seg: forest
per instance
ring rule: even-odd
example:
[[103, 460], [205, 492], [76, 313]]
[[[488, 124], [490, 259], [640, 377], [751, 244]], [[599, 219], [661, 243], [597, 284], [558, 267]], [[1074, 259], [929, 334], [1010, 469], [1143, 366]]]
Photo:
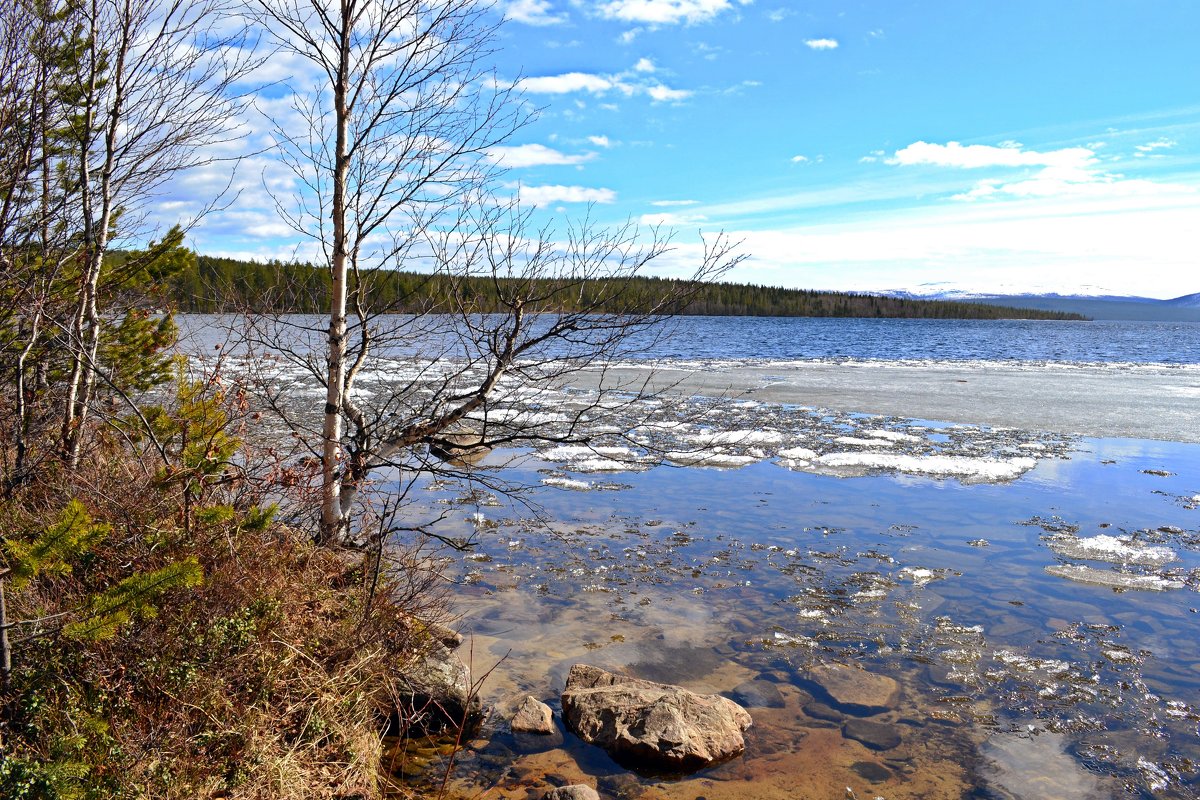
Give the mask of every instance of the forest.
[[[1072, 313], [1015, 308], [981, 303], [908, 299], [861, 293], [814, 291], [716, 281], [686, 287], [687, 299], [674, 310], [681, 315], [735, 316], [1081, 320], [1085, 317]], [[189, 312], [229, 312], [236, 311], [317, 313], [329, 307], [330, 287], [327, 270], [306, 263], [260, 262], [200, 255], [170, 279], [166, 287], [176, 309]], [[465, 305], [481, 313], [504, 312], [504, 285], [516, 280], [486, 276], [430, 274], [398, 270], [376, 270], [364, 273], [376, 306], [400, 313]], [[622, 302], [640, 304], [659, 302], [680, 292], [686, 282], [647, 276], [630, 276], [622, 294]], [[561, 310], [575, 311], [589, 306], [600, 312], [620, 310], [594, 301], [603, 291], [600, 280], [583, 281], [580, 292], [560, 298]]]

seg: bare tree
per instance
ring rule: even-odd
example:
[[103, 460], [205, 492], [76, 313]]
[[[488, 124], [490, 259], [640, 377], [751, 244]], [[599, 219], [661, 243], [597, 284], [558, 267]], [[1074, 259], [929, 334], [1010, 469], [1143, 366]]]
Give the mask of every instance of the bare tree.
[[63, 158], [73, 158], [81, 230], [75, 302], [70, 319], [64, 322], [62, 333], [71, 355], [62, 422], [62, 448], [65, 461], [73, 466], [80, 458], [81, 436], [97, 381], [99, 348], [103, 323], [99, 299], [106, 254], [115, 235], [131, 238], [146, 234], [142, 225], [147, 204], [166, 181], [184, 171], [220, 160], [218, 148], [236, 138], [239, 113], [244, 97], [236, 91], [237, 84], [256, 63], [244, 27], [230, 26], [227, 6], [220, 0], [86, 0], [73, 11], [84, 35], [73, 82], [79, 93], [76, 111], [66, 120], [71, 149]]
[[[264, 339], [322, 383], [325, 399], [319, 425], [309, 416], [290, 414], [293, 431], [320, 465], [320, 541], [331, 543], [347, 538], [357, 493], [373, 470], [383, 465], [414, 466], [413, 455], [427, 446], [453, 448], [463, 423], [484, 409], [506, 379], [552, 383], [582, 365], [609, 356], [676, 307], [679, 293], [645, 303], [627, 295], [627, 279], [666, 251], [667, 242], [656, 235], [642, 247], [632, 226], [604, 232], [584, 224], [557, 243], [549, 231], [527, 232], [528, 215], [496, 200], [491, 191], [495, 170], [485, 151], [506, 139], [528, 119], [525, 103], [486, 69], [495, 34], [489, 6], [476, 0], [252, 0], [247, 12], [283, 49], [311, 66], [311, 86], [294, 86], [290, 111], [273, 116], [280, 152], [302, 188], [295, 196], [275, 198], [280, 214], [320, 251], [332, 288], [325, 342], [313, 351], [281, 335], [282, 319]], [[438, 273], [451, 289], [414, 316], [387, 315], [396, 308], [379, 304], [371, 289], [397, 267]], [[411, 351], [416, 342], [422, 365], [413, 376], [367, 402], [356, 391], [360, 375], [371, 360]], [[706, 252], [695, 277], [714, 276], [737, 259], [724, 239]], [[464, 292], [471, 278], [488, 277], [500, 313], [486, 314]], [[534, 433], [508, 427], [503, 435], [484, 435], [480, 445], [522, 441]], [[285, 398], [268, 392], [268, 399], [287, 412]]]

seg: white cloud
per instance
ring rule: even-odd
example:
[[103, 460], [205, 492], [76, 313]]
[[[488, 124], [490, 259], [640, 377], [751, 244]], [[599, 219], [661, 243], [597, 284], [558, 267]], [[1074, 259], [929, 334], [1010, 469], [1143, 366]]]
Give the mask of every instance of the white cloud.
[[522, 203], [539, 207], [547, 206], [556, 203], [590, 203], [607, 204], [615, 202], [617, 196], [613, 190], [605, 188], [595, 188], [576, 186], [552, 185], [540, 186], [519, 186], [519, 195]]
[[647, 94], [656, 102], [677, 102], [688, 98], [693, 94], [691, 91], [685, 90], [673, 89], [661, 84], [649, 86], [646, 90]]
[[605, 135], [594, 135], [586, 137], [593, 146], [604, 148], [611, 148], [612, 144], [609, 138]]
[[656, 71], [656, 68], [654, 64], [650, 59], [643, 57], [638, 60], [634, 67], [634, 71], [645, 73], [652, 73]]
[[678, 102], [693, 95], [693, 91], [671, 88], [653, 79], [649, 79], [635, 68], [616, 75], [601, 75], [592, 73], [572, 72], [559, 75], [524, 78], [517, 85], [518, 90], [533, 94], [565, 94], [575, 92], [586, 92], [594, 94], [602, 94], [610, 91], [617, 91], [628, 97], [639, 95], [649, 96], [654, 102]]
[[838, 48], [839, 44], [837, 40], [831, 38], [805, 39], [804, 44], [812, 50], [832, 50]]
[[1194, 230], [1200, 229], [1200, 193], [1189, 187], [1156, 184], [1141, 187], [1141, 193], [1080, 195], [1061, 198], [1028, 198], [1011, 204], [958, 204], [896, 212], [882, 212], [838, 223], [807, 225], [772, 231], [730, 231], [731, 237], [742, 240], [753, 259], [736, 279], [812, 288], [865, 290], [894, 288], [899, 285], [951, 280], [965, 287], [983, 290], [1000, 286], [1038, 286], [1064, 292], [1088, 284], [1101, 284], [1119, 293], [1166, 297], [1183, 293], [1178, 277], [1194, 272]]
[[1084, 147], [1075, 147], [1049, 151], [1024, 150], [1017, 142], [1006, 142], [1000, 146], [982, 145], [963, 145], [953, 140], [943, 145], [919, 141], [897, 151], [886, 163], [896, 165], [929, 165], [972, 169], [988, 167], [1053, 167], [1073, 169], [1086, 169], [1095, 164], [1094, 151]]
[[[725, 0], [609, 0], [600, 4], [597, 9], [600, 15], [606, 18], [649, 25], [692, 24], [709, 21], [718, 15], [735, 7], [735, 3]], [[752, 0], [737, 0], [736, 5], [748, 5]]]
[[803, 155], [796, 155], [791, 158], [791, 163], [797, 164], [808, 163], [811, 161], [807, 156]]
[[1138, 145], [1134, 148], [1141, 153], [1150, 153], [1156, 150], [1163, 149], [1171, 149], [1178, 145], [1177, 141], [1164, 137], [1160, 137], [1159, 139], [1142, 145]]
[[508, 0], [504, 7], [504, 15], [506, 19], [525, 24], [536, 26], [546, 26], [560, 24], [567, 20], [567, 14], [552, 14], [552, 4], [547, 0]]
[[539, 94], [562, 94], [580, 91], [586, 91], [592, 93], [600, 93], [613, 88], [614, 82], [602, 76], [588, 73], [572, 72], [554, 76], [548, 76], [524, 78], [517, 83], [517, 88], [522, 91]]
[[699, 201], [691, 199], [684, 199], [682, 200], [661, 200], [651, 202], [651, 205], [657, 207], [680, 207], [696, 205]]
[[492, 162], [504, 167], [517, 168], [540, 166], [577, 165], [593, 159], [596, 154], [568, 154], [540, 144], [525, 144], [513, 146], [497, 146], [487, 150], [487, 156]]
[[778, 23], [795, 14], [795, 11], [789, 8], [781, 7], [782, 8], [773, 9], [767, 12], [766, 16], [768, 20], [774, 23]]
[[642, 215], [638, 220], [640, 225], [672, 227], [680, 227], [688, 225], [699, 225], [707, 220], [706, 216], [699, 214], [679, 214], [668, 212]]

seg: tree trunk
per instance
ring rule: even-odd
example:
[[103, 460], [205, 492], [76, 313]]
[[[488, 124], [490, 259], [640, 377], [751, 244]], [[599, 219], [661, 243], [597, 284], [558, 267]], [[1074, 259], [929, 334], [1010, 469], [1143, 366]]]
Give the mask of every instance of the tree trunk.
[[322, 505], [318, 540], [323, 544], [333, 544], [347, 535], [349, 514], [341, 502], [342, 442], [343, 424], [342, 409], [346, 387], [348, 257], [346, 217], [346, 193], [349, 170], [348, 139], [349, 109], [347, 105], [353, 6], [352, 0], [343, 0], [340, 4], [340, 31], [338, 71], [334, 89], [334, 103], [336, 127], [335, 156], [331, 212], [333, 237], [331, 259], [331, 301], [328, 334], [326, 385], [326, 400], [322, 433]]

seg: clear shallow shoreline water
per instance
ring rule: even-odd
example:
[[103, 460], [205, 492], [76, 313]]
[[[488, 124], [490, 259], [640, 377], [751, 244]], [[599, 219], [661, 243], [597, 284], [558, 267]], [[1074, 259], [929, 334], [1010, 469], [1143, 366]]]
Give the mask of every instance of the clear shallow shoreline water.
[[[654, 798], [841, 797], [848, 786], [860, 797], [913, 798], [1191, 798], [1200, 793], [1196, 697], [1200, 695], [1200, 642], [1195, 635], [1200, 582], [1200, 446], [1132, 440], [1086, 439], [1011, 483], [975, 485], [918, 476], [829, 477], [761, 463], [738, 470], [657, 467], [644, 473], [604, 473], [621, 491], [542, 490], [543, 522], [500, 504], [463, 507], [462, 531], [479, 530], [480, 548], [460, 561], [458, 607], [477, 671], [494, 667], [484, 697], [500, 706], [528, 692], [554, 704], [571, 663], [592, 663], [705, 691], [728, 692], [744, 680], [771, 680], [782, 692], [783, 708], [754, 708], [746, 756], [678, 782], [637, 778], [569, 735], [561, 748], [525, 753], [497, 718], [460, 768], [457, 788], [467, 795], [491, 785], [490, 797], [521, 797], [551, 776], [597, 784], [610, 796]], [[898, 709], [876, 718], [902, 733], [900, 747], [880, 753], [842, 736], [839, 726], [803, 710], [806, 671], [817, 663], [850, 663], [896, 678], [903, 688]], [[1105, 536], [1171, 550], [1165, 572], [1064, 555], [1063, 541]], [[1180, 585], [1164, 591], [1124, 590], [1056, 575], [1063, 565], [1086, 565], [1100, 573], [1165, 574]], [[559, 474], [562, 465], [535, 461], [524, 467], [528, 482]], [[442, 484], [430, 495], [452, 499], [457, 489]]]

